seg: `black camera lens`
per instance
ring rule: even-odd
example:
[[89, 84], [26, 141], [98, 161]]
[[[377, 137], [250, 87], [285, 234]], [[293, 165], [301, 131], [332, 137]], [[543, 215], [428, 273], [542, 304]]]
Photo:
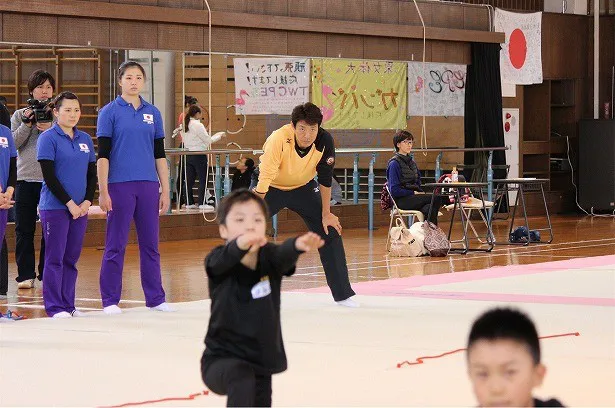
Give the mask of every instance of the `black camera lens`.
[[33, 113], [27, 117], [24, 116], [21, 120], [25, 123], [33, 122], [31, 123], [44, 123], [53, 121], [53, 115], [51, 109], [47, 108], [52, 99], [42, 100], [38, 100], [33, 98], [27, 99], [28, 107]]

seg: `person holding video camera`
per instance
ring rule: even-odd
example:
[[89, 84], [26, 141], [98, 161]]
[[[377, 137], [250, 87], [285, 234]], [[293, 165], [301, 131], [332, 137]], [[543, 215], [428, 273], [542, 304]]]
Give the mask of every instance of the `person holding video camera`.
[[[29, 94], [28, 107], [15, 111], [11, 119], [11, 130], [18, 153], [17, 166], [17, 182], [15, 192], [15, 218], [16, 247], [15, 254], [18, 271], [17, 281], [19, 289], [30, 289], [34, 287], [34, 282], [36, 278], [34, 240], [37, 217], [37, 207], [39, 202], [43, 179], [41, 167], [37, 160], [37, 142], [40, 134], [52, 127], [53, 117], [52, 112], [47, 107], [53, 95], [56, 86], [55, 80], [51, 74], [42, 70], [36, 70], [29, 76], [27, 85]], [[38, 271], [38, 278], [40, 282], [43, 277], [45, 242], [42, 236]]]

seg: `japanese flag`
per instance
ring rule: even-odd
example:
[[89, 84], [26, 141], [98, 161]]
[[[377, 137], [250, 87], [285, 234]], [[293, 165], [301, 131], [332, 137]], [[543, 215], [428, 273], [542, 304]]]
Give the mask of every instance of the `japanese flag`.
[[501, 45], [500, 60], [501, 78], [503, 83], [524, 85], [542, 83], [543, 79], [541, 52], [541, 25], [542, 13], [515, 13], [496, 9], [495, 16], [495, 31], [505, 33], [505, 43]]

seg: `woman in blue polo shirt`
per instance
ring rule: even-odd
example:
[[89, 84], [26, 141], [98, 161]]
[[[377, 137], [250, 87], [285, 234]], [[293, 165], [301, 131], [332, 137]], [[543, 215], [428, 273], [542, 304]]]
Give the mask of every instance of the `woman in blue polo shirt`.
[[162, 117], [158, 109], [141, 98], [139, 94], [145, 83], [145, 72], [141, 64], [128, 60], [119, 67], [119, 81], [122, 91], [121, 95], [100, 110], [97, 123], [98, 155], [99, 200], [101, 209], [107, 212], [107, 222], [106, 241], [100, 275], [100, 287], [104, 311], [108, 314], [122, 313], [119, 305], [122, 288], [122, 277], [125, 249], [127, 245], [130, 223], [134, 219], [139, 244], [141, 279], [146, 301], [146, 306], [159, 311], [172, 311], [165, 301], [165, 293], [162, 286], [159, 250], [159, 213], [165, 213], [170, 206], [168, 177], [169, 173], [164, 150], [164, 133]]
[[43, 275], [43, 298], [47, 315], [54, 318], [67, 318], [83, 315], [75, 307], [75, 290], [78, 271], [76, 265], [79, 259], [86, 230], [88, 210], [92, 202], [96, 186], [96, 160], [93, 143], [90, 136], [76, 127], [81, 115], [81, 105], [76, 95], [70, 92], [61, 92], [50, 105], [57, 120], [51, 128], [40, 135], [37, 144], [37, 159], [40, 163], [44, 180], [39, 205], [40, 215], [44, 237], [47, 243]]

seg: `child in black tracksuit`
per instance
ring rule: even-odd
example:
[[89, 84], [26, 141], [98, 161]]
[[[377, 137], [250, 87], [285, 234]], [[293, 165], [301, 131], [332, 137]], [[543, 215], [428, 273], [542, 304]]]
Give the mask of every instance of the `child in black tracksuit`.
[[233, 192], [224, 199], [218, 209], [221, 235], [227, 242], [211, 251], [205, 259], [205, 267], [208, 279], [211, 302], [211, 314], [205, 342], [206, 347], [201, 360], [202, 381], [215, 393], [228, 396], [227, 406], [271, 406], [271, 375], [287, 370], [287, 362], [282, 337], [280, 321], [280, 296], [282, 277], [294, 274], [296, 261], [301, 253], [321, 247], [325, 242], [316, 234], [310, 232], [297, 238], [289, 239], [280, 245], [268, 243], [265, 236], [267, 215], [267, 208], [263, 199], [244, 189]]

